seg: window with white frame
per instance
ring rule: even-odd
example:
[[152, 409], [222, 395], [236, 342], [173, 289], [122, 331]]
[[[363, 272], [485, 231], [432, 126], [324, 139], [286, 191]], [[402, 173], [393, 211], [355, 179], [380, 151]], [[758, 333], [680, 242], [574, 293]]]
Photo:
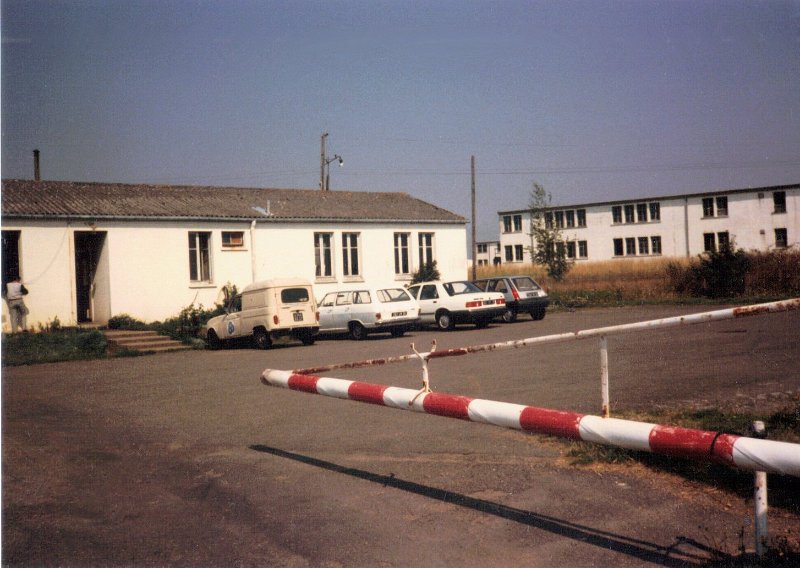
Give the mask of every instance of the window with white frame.
[[418, 233], [418, 256], [421, 267], [428, 264], [432, 264], [435, 259], [434, 256], [434, 233]]
[[786, 195], [785, 191], [777, 191], [773, 193], [773, 199], [774, 209], [773, 213], [777, 214], [786, 213]]
[[588, 244], [586, 240], [580, 240], [582, 241], [578, 241], [578, 254], [579, 258], [588, 258]]
[[624, 247], [622, 238], [614, 238], [613, 241], [614, 252], [614, 256], [624, 256]]
[[356, 277], [361, 275], [360, 256], [359, 246], [360, 242], [360, 233], [342, 233], [342, 251], [343, 263], [342, 268], [344, 277]]
[[576, 258], [576, 242], [574, 241], [567, 241], [566, 244], [566, 254], [567, 258], [573, 259]]
[[221, 242], [223, 249], [244, 248], [244, 231], [221, 231]]
[[516, 245], [514, 246], [515, 256], [515, 261], [520, 262], [524, 261], [524, 250], [523, 245]]
[[333, 233], [314, 233], [314, 246], [316, 271], [315, 273], [317, 278], [333, 278], [333, 254], [332, 249]]
[[514, 232], [521, 232], [522, 230], [522, 215], [514, 215], [513, 218], [513, 222]]
[[651, 236], [651, 251], [653, 255], [659, 255], [662, 253], [661, 240], [661, 236]]
[[395, 274], [398, 276], [405, 276], [411, 273], [409, 254], [409, 249], [410, 233], [394, 233], [394, 256]]
[[629, 204], [624, 206], [625, 219], [625, 223], [635, 223], [635, 208], [633, 204]]
[[636, 239], [631, 237], [625, 239], [626, 255], [636, 255]]
[[571, 228], [575, 227], [575, 214], [574, 210], [567, 210], [566, 213], [566, 224], [567, 228]]
[[729, 234], [726, 230], [725, 232], [717, 232], [717, 243], [720, 250], [721, 250], [730, 246], [730, 239]]
[[506, 245], [505, 247], [504, 245], [505, 261], [508, 262], [513, 262], [513, 247], [510, 245]]
[[477, 244], [477, 252], [483, 254], [487, 253], [487, 244], [483, 243], [479, 244]]
[[211, 232], [188, 232], [190, 280], [193, 282], [212, 282], [211, 267], [210, 248], [211, 236]]
[[622, 224], [622, 206], [612, 206], [612, 222], [615, 224]]
[[503, 231], [504, 233], [508, 233], [512, 232], [512, 216], [510, 215], [507, 215], [503, 216]]
[[660, 221], [660, 202], [650, 202], [649, 205], [650, 221], [652, 222], [656, 221]]
[[637, 203], [636, 206], [637, 218], [637, 222], [642, 223], [647, 222], [648, 218], [647, 217], [648, 212], [648, 208], [646, 203]]
[[640, 255], [649, 255], [649, 241], [648, 237], [638, 237], [638, 247]]
[[586, 215], [586, 210], [584, 209], [579, 209], [576, 211], [577, 217], [577, 226], [580, 227], [585, 227], [587, 226]]

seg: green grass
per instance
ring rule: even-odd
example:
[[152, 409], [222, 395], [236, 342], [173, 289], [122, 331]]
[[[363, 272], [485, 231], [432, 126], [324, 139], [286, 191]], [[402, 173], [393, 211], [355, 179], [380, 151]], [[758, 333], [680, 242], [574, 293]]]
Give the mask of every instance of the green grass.
[[106, 357], [106, 340], [103, 334], [97, 330], [61, 329], [60, 330], [35, 333], [4, 334], [2, 338], [2, 366], [12, 366], [63, 361], [94, 359]]

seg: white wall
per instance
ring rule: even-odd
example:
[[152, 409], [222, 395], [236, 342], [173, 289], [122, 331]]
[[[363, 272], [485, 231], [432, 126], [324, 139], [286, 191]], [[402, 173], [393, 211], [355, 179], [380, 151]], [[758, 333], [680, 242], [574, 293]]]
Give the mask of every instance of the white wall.
[[[30, 310], [28, 326], [51, 321], [57, 316], [63, 325], [76, 325], [74, 231], [106, 231], [106, 246], [100, 261], [101, 278], [108, 284], [101, 287], [104, 310], [98, 311], [99, 319], [125, 313], [144, 321], [162, 320], [176, 315], [183, 308], [193, 303], [208, 308], [213, 306], [223, 285], [230, 282], [241, 288], [256, 280], [287, 277], [301, 277], [313, 282], [318, 297], [331, 290], [358, 282], [405, 285], [410, 279], [394, 277], [394, 232], [410, 232], [411, 273], [419, 267], [417, 236], [420, 232], [434, 233], [434, 256], [444, 279], [462, 279], [466, 277], [465, 226], [460, 224], [399, 226], [361, 223], [320, 225], [270, 222], [257, 224], [253, 232], [249, 222], [210, 223], [189, 221], [170, 224], [151, 222], [96, 222], [92, 224], [52, 221], [45, 222], [4, 223], [3, 230], [20, 230], [20, 261], [22, 277], [31, 292], [25, 302]], [[211, 282], [190, 283], [188, 237], [190, 230], [211, 232]], [[333, 278], [321, 281], [315, 279], [314, 232], [333, 232]], [[348, 280], [342, 274], [342, 231], [360, 233], [361, 277]], [[244, 247], [225, 250], [221, 244], [222, 231], [244, 231]], [[4, 304], [3, 325], [7, 330], [8, 314]]]

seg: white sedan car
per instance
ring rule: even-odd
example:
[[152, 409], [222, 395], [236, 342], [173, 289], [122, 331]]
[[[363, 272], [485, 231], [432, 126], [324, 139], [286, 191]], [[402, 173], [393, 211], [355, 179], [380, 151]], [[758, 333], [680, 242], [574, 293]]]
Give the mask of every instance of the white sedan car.
[[452, 330], [457, 323], [471, 323], [480, 328], [486, 327], [492, 319], [501, 315], [506, 311], [504, 295], [498, 292], [484, 292], [469, 281], [459, 281], [447, 282], [436, 281], [416, 284], [409, 288], [409, 292], [417, 301], [421, 310], [421, 323], [435, 323], [440, 330]]
[[419, 305], [403, 288], [365, 288], [363, 289], [331, 292], [324, 296], [319, 305], [320, 333], [348, 333], [352, 339], [359, 340], [366, 338], [369, 333], [389, 332], [395, 337], [400, 337], [419, 321]]

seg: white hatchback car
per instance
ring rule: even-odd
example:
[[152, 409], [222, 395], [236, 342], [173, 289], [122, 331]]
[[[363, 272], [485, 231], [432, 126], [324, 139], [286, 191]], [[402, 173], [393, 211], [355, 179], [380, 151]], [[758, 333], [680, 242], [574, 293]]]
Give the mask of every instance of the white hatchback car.
[[366, 338], [369, 333], [389, 332], [395, 337], [400, 337], [419, 321], [419, 305], [403, 288], [368, 288], [331, 292], [325, 295], [319, 304], [320, 324], [320, 333], [348, 333], [352, 339], [359, 340]]
[[501, 315], [506, 311], [504, 295], [498, 292], [484, 292], [469, 281], [454, 281], [450, 282], [433, 281], [413, 285], [409, 288], [409, 292], [417, 301], [421, 310], [421, 323], [435, 323], [440, 330], [452, 330], [457, 323], [474, 323], [479, 329], [488, 326], [492, 319]]

